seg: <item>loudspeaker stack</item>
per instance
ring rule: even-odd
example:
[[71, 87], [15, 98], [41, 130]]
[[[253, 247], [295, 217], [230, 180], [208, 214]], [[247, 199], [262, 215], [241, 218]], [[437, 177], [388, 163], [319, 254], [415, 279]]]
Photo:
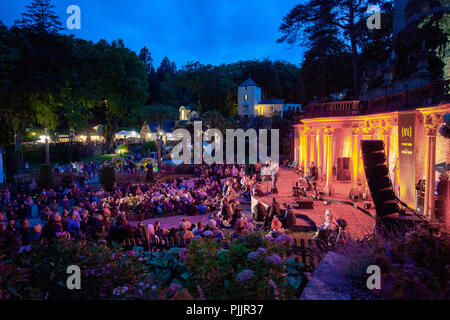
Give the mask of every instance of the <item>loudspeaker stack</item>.
[[386, 157], [384, 151], [384, 142], [381, 140], [362, 140], [361, 143], [363, 162], [367, 181], [376, 210], [377, 216], [381, 218], [400, 211], [395, 195], [390, 177], [388, 168], [386, 164]]

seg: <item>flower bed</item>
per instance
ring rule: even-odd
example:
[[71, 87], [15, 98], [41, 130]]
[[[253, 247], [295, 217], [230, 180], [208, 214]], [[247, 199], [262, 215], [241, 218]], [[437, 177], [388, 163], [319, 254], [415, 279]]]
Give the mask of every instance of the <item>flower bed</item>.
[[[306, 265], [298, 263], [286, 256], [290, 245], [265, 239], [258, 235], [254, 235], [228, 243], [226, 249], [222, 248], [221, 243], [210, 239], [197, 239], [185, 249], [175, 248], [159, 252], [145, 252], [139, 247], [129, 251], [116, 247], [110, 248], [101, 243], [95, 244], [84, 241], [77, 241], [62, 237], [49, 244], [35, 244], [25, 248], [13, 258], [0, 257], [0, 270], [3, 277], [0, 280], [0, 297], [8, 299], [294, 299], [300, 297], [302, 290], [306, 283], [305, 271], [310, 271]], [[66, 288], [67, 268], [71, 265], [78, 265], [81, 270], [81, 290], [70, 290]]]
[[[376, 237], [371, 238], [362, 243], [351, 243], [342, 249], [341, 253], [349, 258], [351, 262], [348, 271], [348, 276], [353, 285], [352, 294], [352, 299], [384, 299], [417, 300], [440, 299], [450, 299], [450, 288], [449, 284], [450, 278], [450, 239], [447, 234], [434, 234], [428, 230], [420, 230], [407, 234], [404, 239], [386, 240]], [[381, 270], [381, 290], [368, 290], [366, 285], [367, 275], [366, 270], [369, 265], [378, 265]]]

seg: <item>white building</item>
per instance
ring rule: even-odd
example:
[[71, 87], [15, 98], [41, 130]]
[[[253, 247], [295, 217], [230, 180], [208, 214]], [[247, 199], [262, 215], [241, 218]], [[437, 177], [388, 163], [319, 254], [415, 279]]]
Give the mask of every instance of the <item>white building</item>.
[[297, 104], [285, 104], [283, 99], [262, 100], [261, 93], [261, 89], [258, 84], [249, 78], [238, 87], [238, 115], [245, 117], [252, 117], [261, 116], [270, 117], [276, 115], [280, 115], [283, 119], [283, 114], [288, 111], [301, 112], [301, 105]]

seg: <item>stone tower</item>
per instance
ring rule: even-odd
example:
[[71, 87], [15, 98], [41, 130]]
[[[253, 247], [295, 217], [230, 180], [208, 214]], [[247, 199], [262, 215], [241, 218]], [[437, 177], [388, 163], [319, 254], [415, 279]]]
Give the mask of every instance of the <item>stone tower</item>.
[[246, 117], [255, 117], [257, 114], [257, 106], [261, 100], [261, 89], [250, 77], [246, 81], [241, 84], [238, 89], [238, 115]]

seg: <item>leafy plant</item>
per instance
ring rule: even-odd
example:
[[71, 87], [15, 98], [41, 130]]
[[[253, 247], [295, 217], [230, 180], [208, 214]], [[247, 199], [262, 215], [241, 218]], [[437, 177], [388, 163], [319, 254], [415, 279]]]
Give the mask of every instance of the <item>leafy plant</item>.
[[[29, 251], [25, 251], [13, 259], [16, 268], [23, 271], [27, 276], [26, 281], [26, 290], [38, 289], [40, 294], [35, 298], [44, 299], [110, 299], [117, 298], [117, 288], [124, 287], [133, 288], [142, 282], [149, 283], [145, 270], [144, 265], [133, 251], [127, 252], [118, 247], [110, 248], [100, 243], [94, 244], [83, 241], [75, 241], [65, 238], [60, 238], [50, 243], [32, 246]], [[71, 264], [79, 267], [81, 271], [81, 290], [69, 290], [66, 285], [68, 275], [66, 270]], [[150, 289], [141, 284], [141, 293], [145, 295], [144, 289]]]
[[101, 183], [105, 189], [105, 190], [110, 191], [112, 191], [115, 183], [116, 181], [116, 176], [115, 169], [111, 166], [105, 166], [102, 171], [101, 178]]
[[[450, 295], [448, 284], [450, 277], [450, 239], [446, 233], [436, 235], [425, 228], [408, 234], [404, 238], [394, 238], [390, 241], [377, 237], [368, 238], [363, 242], [349, 242], [340, 252], [350, 258], [351, 264], [349, 270], [349, 275], [355, 289], [353, 293], [355, 298], [374, 299], [448, 299]], [[369, 265], [378, 265], [381, 269], [382, 274], [381, 285], [381, 290], [373, 290], [369, 291], [365, 285], [367, 277], [366, 270]]]
[[157, 145], [156, 141], [150, 141], [143, 143], [142, 148], [143, 151], [147, 153], [154, 152], [158, 151], [157, 150]]
[[222, 249], [220, 242], [209, 239], [197, 239], [190, 245], [185, 253], [185, 263], [192, 276], [186, 280], [186, 288], [197, 297], [202, 296], [207, 299], [289, 299], [297, 297], [301, 294], [302, 285], [307, 282], [303, 275], [306, 270], [305, 266], [292, 259], [284, 259], [290, 246], [278, 244], [273, 241], [262, 238], [260, 234], [254, 234], [231, 242], [228, 249]]
[[53, 174], [51, 165], [47, 164], [43, 164], [40, 166], [39, 177], [39, 185], [41, 189], [49, 189], [53, 187]]
[[156, 285], [162, 288], [166, 288], [173, 284], [184, 284], [187, 279], [190, 278], [191, 274], [187, 269], [185, 263], [180, 257], [180, 251], [186, 249], [175, 248], [171, 248], [173, 249], [157, 252], [149, 253], [147, 252], [142, 254], [142, 260], [149, 275]]

